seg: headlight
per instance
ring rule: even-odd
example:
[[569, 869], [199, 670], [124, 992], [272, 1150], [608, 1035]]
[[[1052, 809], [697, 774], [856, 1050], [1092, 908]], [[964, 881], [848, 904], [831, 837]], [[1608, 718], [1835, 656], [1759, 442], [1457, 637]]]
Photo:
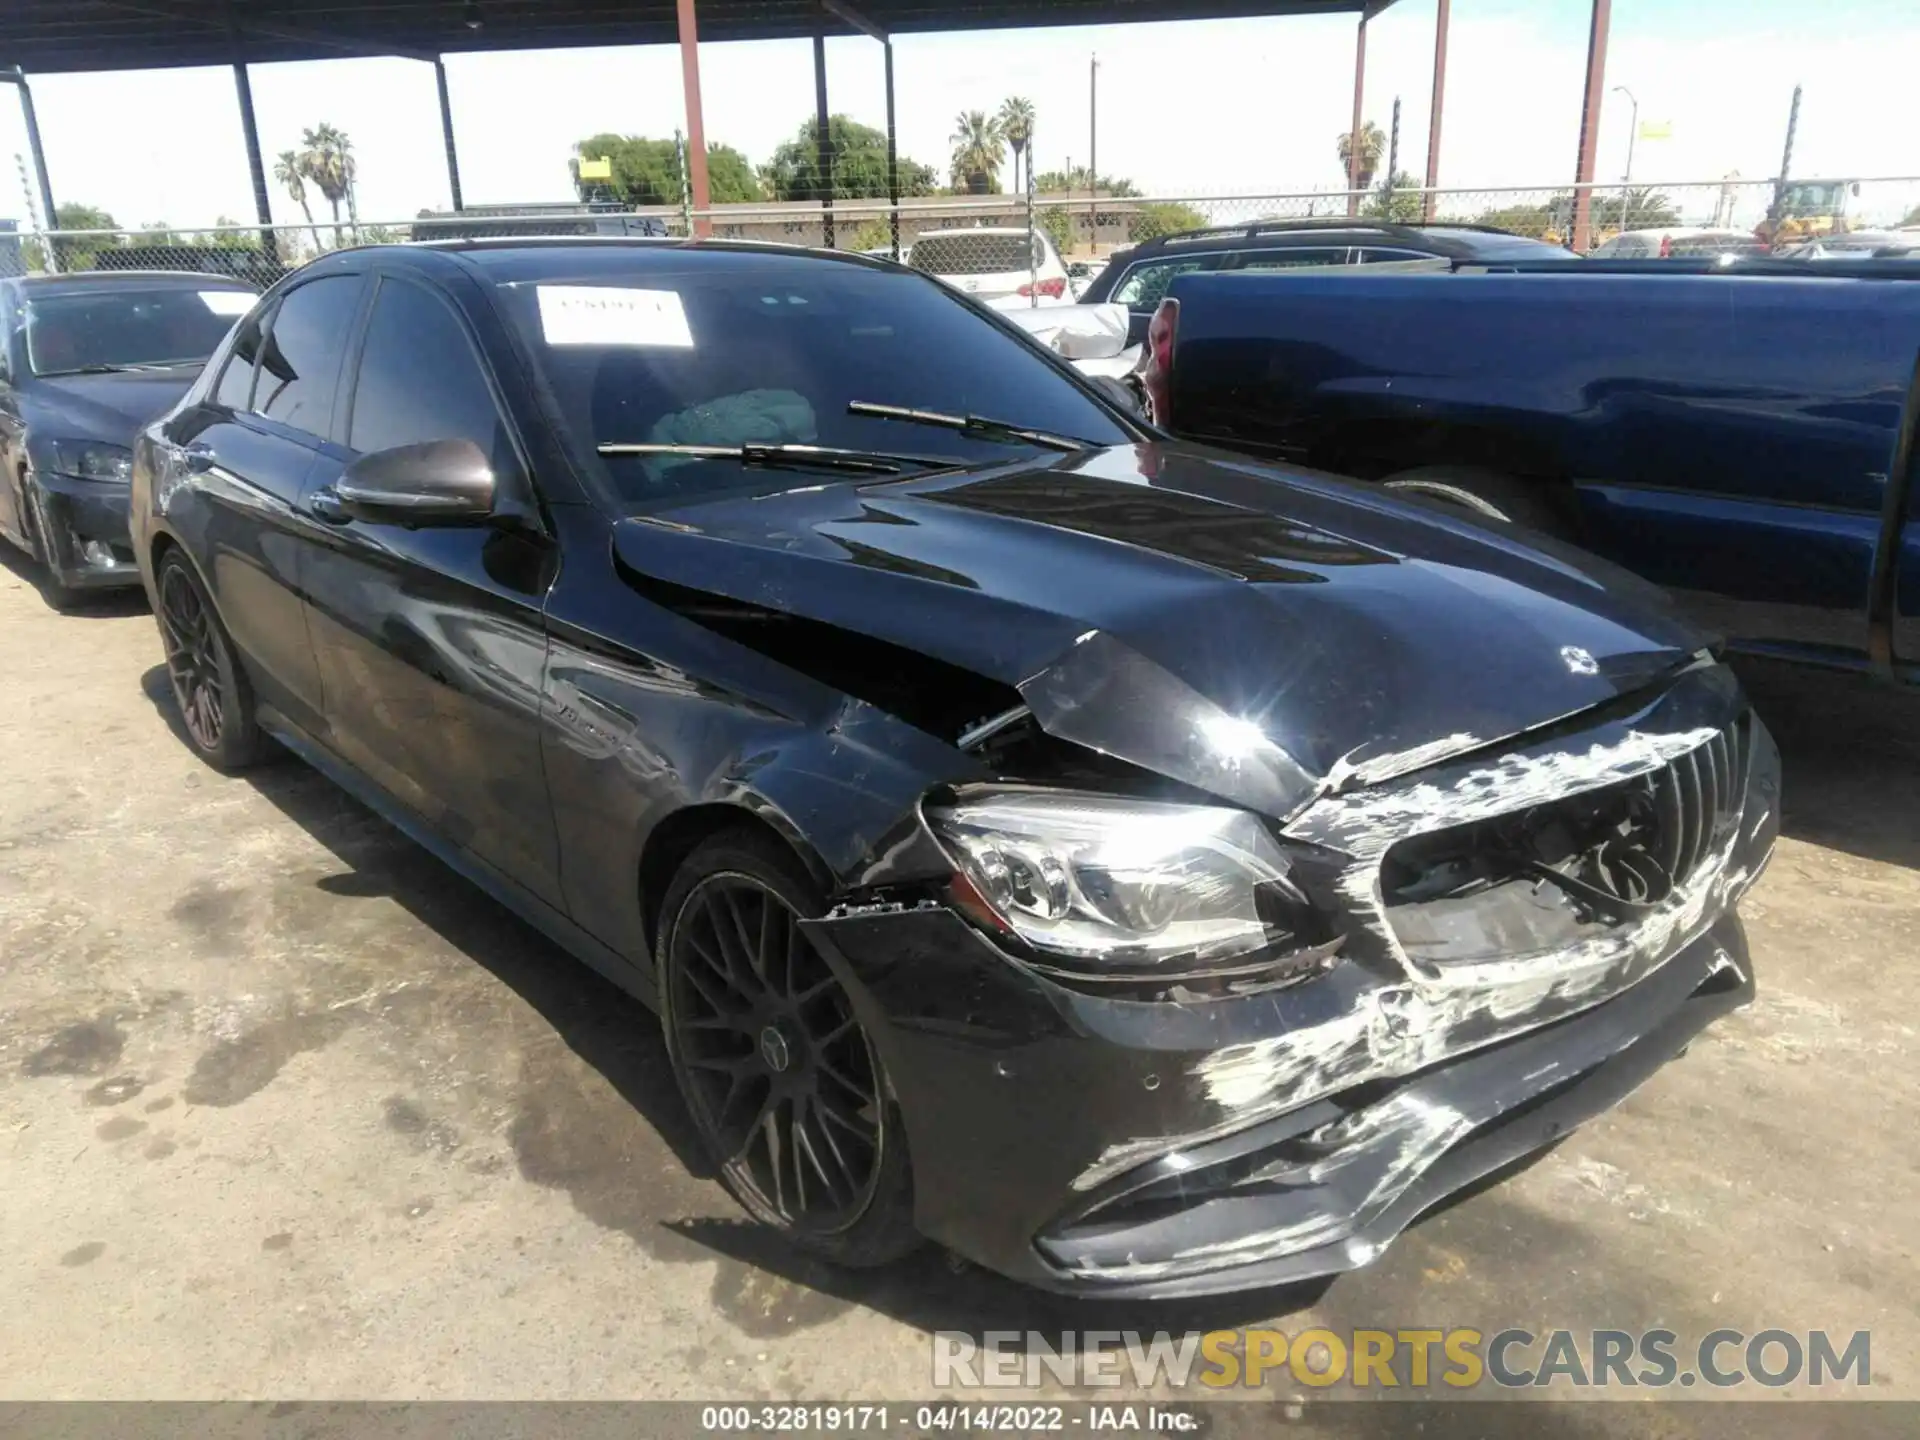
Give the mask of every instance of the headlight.
[[56, 473], [89, 480], [127, 482], [131, 478], [132, 454], [129, 449], [105, 443], [78, 441], [55, 441], [51, 446]]
[[926, 819], [962, 874], [997, 919], [1028, 945], [1082, 968], [1161, 972], [1213, 965], [1275, 947], [1286, 949], [1322, 940], [1310, 905], [1289, 877], [1289, 859], [1258, 819], [1246, 811], [1063, 792], [1006, 790], [965, 793], [952, 804], [927, 808]]

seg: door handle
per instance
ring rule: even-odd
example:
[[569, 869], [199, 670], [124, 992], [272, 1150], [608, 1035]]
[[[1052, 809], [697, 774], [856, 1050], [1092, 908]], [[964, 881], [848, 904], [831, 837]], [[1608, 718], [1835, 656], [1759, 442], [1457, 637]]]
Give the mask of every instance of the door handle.
[[347, 511], [336, 492], [329, 487], [318, 490], [309, 497], [306, 506], [307, 511], [313, 518], [330, 525], [344, 525], [350, 523], [353, 517]]

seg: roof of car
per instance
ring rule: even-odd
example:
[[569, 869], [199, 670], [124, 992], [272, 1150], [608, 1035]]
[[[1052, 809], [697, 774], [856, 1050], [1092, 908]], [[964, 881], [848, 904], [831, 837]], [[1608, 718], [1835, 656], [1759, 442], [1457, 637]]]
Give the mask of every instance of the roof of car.
[[224, 274], [163, 270], [111, 270], [17, 277], [16, 281], [27, 293], [40, 294], [114, 289], [130, 283], [133, 288], [149, 289], [172, 286], [183, 288], [231, 288], [257, 292], [258, 287], [243, 279]]
[[[1178, 232], [1141, 242], [1125, 253], [1131, 258], [1170, 250], [1205, 249], [1241, 249], [1266, 245], [1325, 242], [1339, 237], [1352, 244], [1362, 240], [1419, 245], [1436, 253], [1468, 258], [1485, 243], [1529, 242], [1532, 238], [1490, 226], [1440, 221], [1411, 225], [1344, 216], [1332, 216], [1258, 221]], [[1546, 248], [1560, 248], [1543, 241], [1532, 241]]]
[[338, 253], [345, 257], [412, 256], [422, 260], [441, 254], [475, 267], [495, 284], [544, 278], [554, 273], [557, 257], [565, 255], [567, 268], [573, 274], [630, 273], [637, 266], [672, 264], [692, 254], [798, 259], [897, 270], [891, 261], [869, 256], [863, 252], [830, 250], [751, 240], [636, 236], [568, 236], [528, 238], [507, 237], [442, 240], [360, 248]]

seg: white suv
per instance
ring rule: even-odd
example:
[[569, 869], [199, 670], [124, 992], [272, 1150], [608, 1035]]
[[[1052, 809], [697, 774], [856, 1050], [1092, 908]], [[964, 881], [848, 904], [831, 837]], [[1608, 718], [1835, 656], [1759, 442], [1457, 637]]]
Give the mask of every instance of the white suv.
[[1067, 271], [1047, 234], [1022, 228], [981, 228], [927, 231], [917, 237], [902, 260], [967, 293], [987, 300], [1010, 296], [1037, 297], [1040, 304], [1070, 303], [1072, 290]]

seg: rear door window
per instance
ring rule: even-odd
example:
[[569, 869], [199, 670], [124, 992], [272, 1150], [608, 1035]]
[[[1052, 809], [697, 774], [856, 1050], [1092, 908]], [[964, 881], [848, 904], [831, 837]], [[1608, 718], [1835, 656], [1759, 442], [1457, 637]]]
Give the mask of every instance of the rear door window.
[[363, 276], [331, 274], [306, 283], [288, 292], [274, 315], [263, 348], [251, 406], [256, 412], [306, 433], [323, 437], [328, 435], [347, 334], [360, 300]]
[[1218, 254], [1140, 263], [1129, 270], [1109, 297], [1111, 302], [1124, 304], [1133, 310], [1152, 311], [1166, 294], [1173, 280], [1180, 275], [1217, 268], [1221, 258]]
[[213, 398], [215, 404], [236, 413], [244, 412], [250, 408], [265, 316], [250, 317], [242, 323], [222, 372]]
[[1305, 267], [1343, 265], [1349, 263], [1351, 253], [1348, 247], [1308, 247], [1302, 246], [1247, 252], [1237, 255], [1234, 268], [1249, 271], [1267, 271]]

